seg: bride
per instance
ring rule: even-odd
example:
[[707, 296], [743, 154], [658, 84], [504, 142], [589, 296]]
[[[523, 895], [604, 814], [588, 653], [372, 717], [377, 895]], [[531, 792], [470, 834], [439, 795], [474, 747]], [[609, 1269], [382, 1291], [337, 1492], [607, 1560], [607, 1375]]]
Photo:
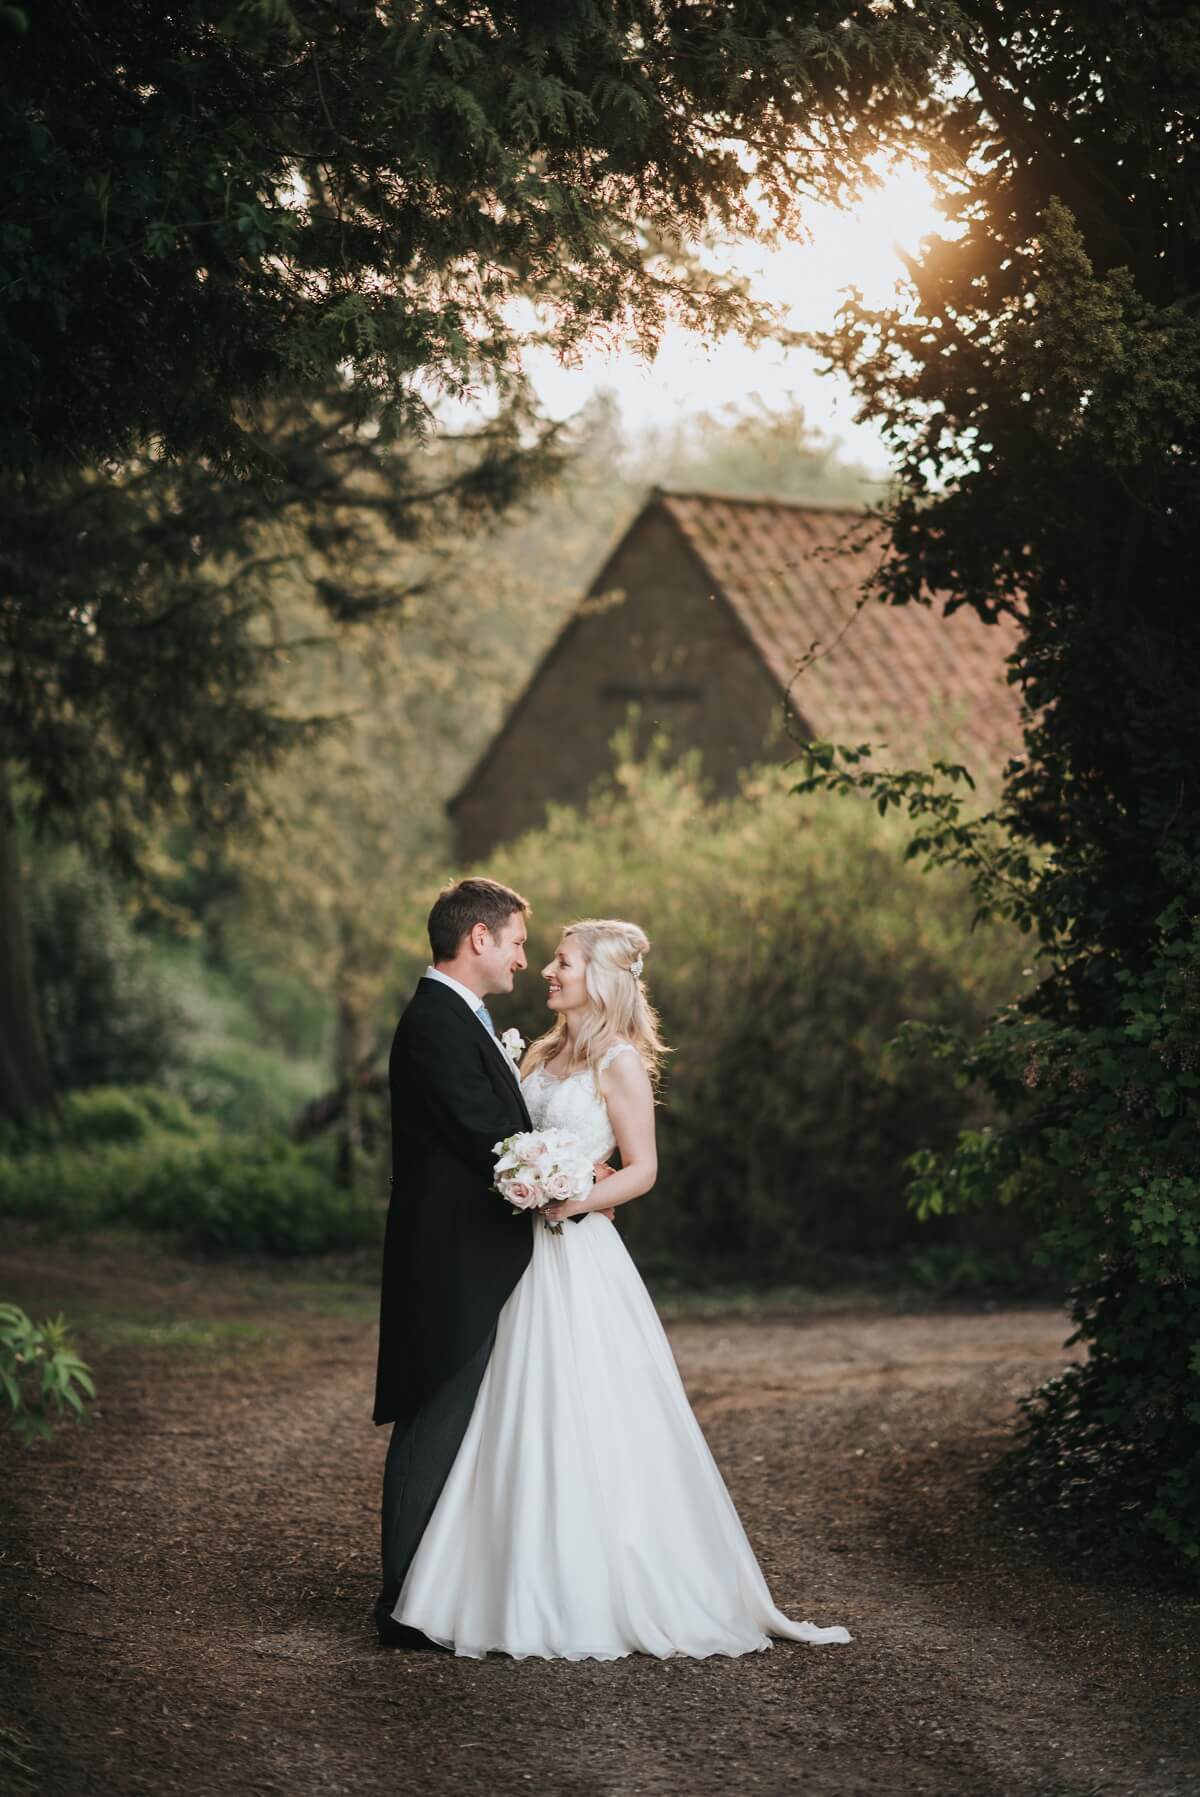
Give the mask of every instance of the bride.
[[[494, 1345], [461, 1446], [408, 1571], [391, 1615], [458, 1654], [610, 1659], [638, 1652], [659, 1656], [737, 1655], [770, 1647], [772, 1635], [810, 1643], [848, 1642], [847, 1630], [791, 1621], [775, 1607], [728, 1492], [687, 1400], [665, 1332], [611, 1218], [611, 1209], [649, 1192], [657, 1175], [653, 1084], [663, 1049], [641, 976], [649, 941], [635, 924], [604, 918], [570, 925], [544, 974], [555, 1025], [528, 1049], [521, 1066], [522, 1088], [534, 1128], [568, 1128], [598, 1163], [619, 1148], [622, 1164], [583, 1200], [563, 1202], [511, 1225], [534, 1230], [533, 1257], [500, 1313]], [[580, 1219], [555, 1233], [542, 1220]]]

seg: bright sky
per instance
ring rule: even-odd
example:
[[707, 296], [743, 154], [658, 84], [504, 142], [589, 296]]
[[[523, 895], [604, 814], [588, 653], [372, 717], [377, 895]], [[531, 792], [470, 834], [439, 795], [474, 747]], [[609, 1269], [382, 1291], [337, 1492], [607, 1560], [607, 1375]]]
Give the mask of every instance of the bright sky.
[[[841, 440], [845, 454], [882, 473], [888, 460], [874, 428], [852, 423], [853, 398], [842, 376], [818, 374], [815, 355], [768, 345], [755, 349], [732, 337], [711, 345], [677, 327], [670, 327], [652, 365], [630, 352], [587, 355], [579, 368], [563, 369], [547, 351], [529, 356], [528, 368], [546, 409], [557, 418], [575, 412], [600, 388], [614, 393], [629, 429], [671, 425], [693, 412], [714, 412], [757, 394], [768, 404], [802, 404], [810, 422], [824, 434]], [[857, 285], [871, 304], [886, 302], [903, 272], [894, 244], [915, 253], [924, 234], [946, 229], [922, 170], [909, 164], [893, 167], [853, 211], [814, 207], [808, 217], [810, 241], [788, 244], [771, 253], [756, 245], [738, 251], [738, 266], [751, 277], [756, 295], [787, 308], [787, 322], [795, 329], [810, 330], [832, 324], [844, 287]]]

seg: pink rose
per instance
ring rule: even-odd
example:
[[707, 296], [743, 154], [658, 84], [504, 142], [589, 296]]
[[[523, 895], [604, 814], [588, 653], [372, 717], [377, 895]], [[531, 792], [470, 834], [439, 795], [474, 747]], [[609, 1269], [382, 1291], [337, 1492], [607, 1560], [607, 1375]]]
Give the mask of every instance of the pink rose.
[[529, 1162], [534, 1163], [544, 1161], [547, 1157], [549, 1150], [545, 1141], [535, 1138], [527, 1143], [524, 1158]]
[[516, 1180], [506, 1186], [505, 1195], [511, 1203], [520, 1208], [531, 1208], [538, 1204], [542, 1195], [540, 1187], [531, 1182]]
[[560, 1201], [571, 1198], [574, 1194], [573, 1182], [567, 1174], [560, 1172], [553, 1174], [546, 1183], [546, 1191], [550, 1201]]

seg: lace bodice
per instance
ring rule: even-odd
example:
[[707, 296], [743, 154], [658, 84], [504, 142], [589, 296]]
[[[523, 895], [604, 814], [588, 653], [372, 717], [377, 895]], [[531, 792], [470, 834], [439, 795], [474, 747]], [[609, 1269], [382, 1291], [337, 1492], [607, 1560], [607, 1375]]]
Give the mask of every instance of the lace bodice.
[[[543, 1066], [538, 1066], [521, 1083], [534, 1129], [561, 1128], [572, 1132], [593, 1161], [606, 1160], [616, 1144], [605, 1100], [597, 1090], [590, 1069], [581, 1070], [561, 1080], [547, 1074]], [[612, 1045], [600, 1061], [601, 1072], [620, 1052], [637, 1052], [632, 1042], [623, 1041]]]

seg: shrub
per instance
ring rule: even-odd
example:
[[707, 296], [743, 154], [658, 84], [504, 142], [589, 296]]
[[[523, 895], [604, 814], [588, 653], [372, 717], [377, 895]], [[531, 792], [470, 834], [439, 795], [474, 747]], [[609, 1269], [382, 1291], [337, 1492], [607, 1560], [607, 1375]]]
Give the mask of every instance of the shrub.
[[171, 1076], [171, 1085], [193, 1109], [213, 1118], [221, 1127], [231, 1130], [263, 1130], [284, 1132], [321, 1079], [311, 1063], [299, 1064], [264, 1046], [229, 1040], [196, 1050]]
[[[1090, 831], [1102, 818], [1132, 819], [1134, 808], [1093, 807], [1083, 837], [1049, 855], [1037, 844], [1018, 782], [992, 808], [979, 813], [964, 794], [960, 769], [872, 770], [857, 751], [824, 744], [804, 785], [808, 793], [854, 790], [917, 824], [912, 847], [943, 873], [953, 867], [969, 877], [979, 912], [1037, 933], [1047, 952], [1048, 972], [1020, 1001], [1000, 1007], [980, 1031], [924, 1033], [935, 1054], [991, 1095], [996, 1126], [964, 1129], [940, 1153], [931, 1145], [911, 1157], [911, 1199], [921, 1214], [960, 1214], [998, 1203], [1023, 1210], [1040, 1260], [1057, 1271], [1085, 1357], [1021, 1400], [1022, 1426], [990, 1483], [1023, 1510], [1029, 1524], [1067, 1548], [1200, 1588], [1200, 1186], [1195, 1149], [1200, 1123], [1200, 857], [1177, 817], [1186, 781], [1166, 787], [1148, 854], [1098, 852]], [[1156, 815], [1138, 795], [1139, 829]]]
[[1022, 1400], [1023, 1425], [994, 1482], [1037, 1519], [1037, 1526], [1095, 1552], [1170, 1571], [1200, 1588], [1200, 1187], [1195, 1148], [1200, 1121], [1200, 923], [1181, 900], [1159, 918], [1160, 937], [1145, 969], [1120, 968], [1110, 974], [1110, 1012], [1076, 1026], [1014, 1009], [998, 1017], [971, 1049], [969, 1065], [1008, 1097], [1009, 1125], [978, 1141], [961, 1140], [949, 1155], [918, 1157], [915, 1192], [927, 1206], [987, 1204], [1005, 1184], [1015, 1187], [1039, 1220], [1039, 1255], [1066, 1274], [1077, 1335], [1088, 1342], [1088, 1357]]
[[143, 1140], [157, 1131], [195, 1137], [205, 1126], [181, 1097], [156, 1086], [100, 1087], [65, 1094], [55, 1108], [0, 1124], [0, 1153], [18, 1155], [65, 1144], [82, 1146]]
[[329, 1005], [301, 979], [243, 964], [219, 969], [209, 964], [196, 941], [169, 941], [137, 932], [118, 882], [71, 849], [34, 850], [31, 917], [34, 970], [58, 1092], [124, 1087], [152, 1080], [180, 1095], [192, 1109], [211, 1116], [226, 1129], [286, 1131], [297, 1110], [326, 1077], [319, 1056], [328, 1033]]
[[83, 1418], [85, 1399], [96, 1395], [87, 1364], [75, 1353], [63, 1316], [37, 1326], [20, 1308], [8, 1303], [0, 1303], [0, 1391], [7, 1414], [5, 1427], [25, 1445], [52, 1435], [56, 1423], [71, 1415]]
[[19, 1133], [11, 1127], [0, 1142], [0, 1215], [29, 1217], [52, 1229], [79, 1231], [115, 1224], [169, 1233], [186, 1246], [214, 1253], [312, 1254], [374, 1242], [381, 1232], [381, 1204], [372, 1193], [342, 1191], [336, 1186], [326, 1153], [303, 1149], [272, 1133], [222, 1135], [173, 1094], [142, 1088], [123, 1092], [104, 1089], [69, 1096], [57, 1117], [42, 1117]]
[[60, 1090], [99, 1084], [120, 1084], [158, 1078], [183, 1055], [184, 1014], [168, 975], [149, 946], [134, 931], [111, 880], [90, 866], [76, 850], [59, 851], [41, 862], [30, 894], [30, 923], [34, 969], [53, 1074]]
[[147, 1173], [128, 1218], [142, 1227], [172, 1231], [188, 1246], [214, 1253], [263, 1253], [279, 1256], [309, 1255], [373, 1243], [381, 1234], [381, 1209], [375, 1198], [359, 1190], [339, 1190], [326, 1163], [281, 1137], [227, 1137], [190, 1155], [164, 1159]]
[[[518, 987], [511, 1018], [527, 1037], [545, 1028], [544, 989], [536, 970], [549, 956], [562, 923], [582, 914], [629, 915], [642, 924], [653, 941], [646, 977], [672, 1047], [660, 1121], [659, 1191], [626, 1212], [629, 1237], [644, 1263], [656, 1257], [752, 1277], [801, 1274], [828, 1256], [888, 1254], [912, 1240], [965, 1240], [961, 1222], [921, 1225], [904, 1203], [905, 1161], [917, 1148], [951, 1144], [960, 1128], [987, 1120], [979, 1098], [963, 1089], [946, 1066], [918, 1066], [889, 1045], [909, 1018], [969, 1032], [1021, 986], [1028, 945], [1007, 925], [971, 928], [972, 906], [964, 880], [950, 872], [931, 878], [903, 859], [904, 836], [863, 805], [820, 796], [800, 803], [785, 772], [760, 771], [737, 799], [706, 806], [692, 766], [669, 770], [655, 760], [624, 764], [584, 811], [555, 810], [546, 827], [509, 846], [487, 871], [531, 895], [530, 974]], [[974, 1238], [1002, 1246], [1016, 1238], [1006, 1218], [975, 1230]]]

